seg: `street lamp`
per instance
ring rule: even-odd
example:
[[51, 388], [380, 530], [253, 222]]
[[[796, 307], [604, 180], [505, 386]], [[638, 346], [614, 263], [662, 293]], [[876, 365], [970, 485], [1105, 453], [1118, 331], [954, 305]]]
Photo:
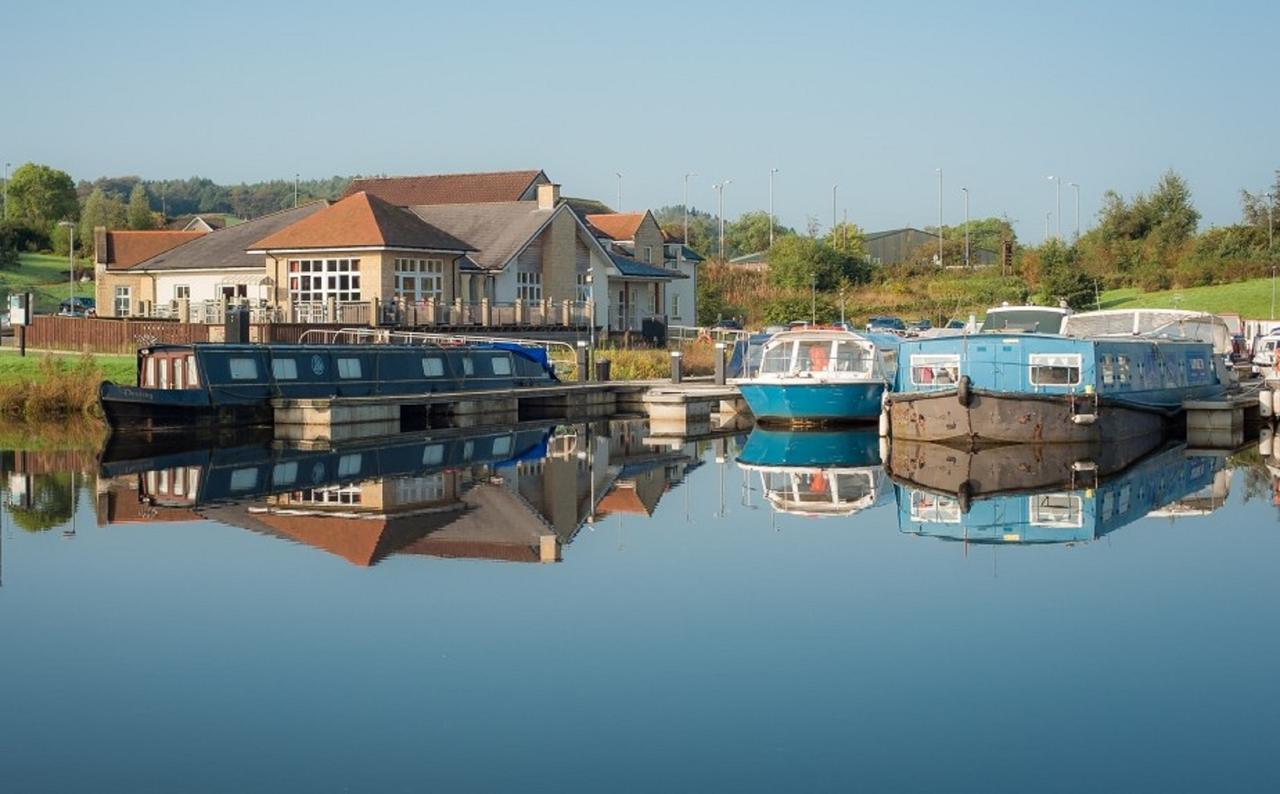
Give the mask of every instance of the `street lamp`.
[[1081, 232], [1080, 225], [1080, 185], [1071, 181], [1068, 185], [1074, 189], [1075, 211], [1075, 242], [1079, 241]]
[[1044, 241], [1047, 243], [1050, 238], [1050, 223], [1053, 215], [1052, 211], [1047, 211], [1045, 214], [1045, 226]]
[[69, 296], [68, 303], [71, 316], [75, 315], [74, 295], [75, 291], [74, 260], [74, 238], [75, 224], [67, 219], [58, 223], [60, 227], [67, 228], [69, 232]]
[[725, 262], [724, 239], [724, 221], [723, 198], [724, 188], [732, 182], [732, 179], [726, 179], [712, 186], [718, 193], [718, 253], [722, 262]]
[[774, 240], [774, 176], [779, 173], [779, 169], [775, 167], [770, 169], [769, 176], [769, 246], [772, 247]]
[[965, 218], [964, 223], [964, 264], [966, 269], [971, 268], [970, 251], [969, 218], [969, 189], [963, 186], [961, 189], [964, 195]]
[[1061, 231], [1061, 178], [1051, 175], [1046, 178], [1055, 183], [1056, 199], [1056, 235], [1059, 240], [1062, 240]]
[[617, 191], [618, 197], [617, 206], [617, 212], [621, 213], [623, 209], [622, 203], [623, 199], [623, 174], [620, 172], [615, 172], [618, 182], [618, 187]]
[[837, 212], [837, 198], [838, 184], [833, 184], [832, 191], [832, 231], [833, 243], [834, 241], [834, 233], [838, 225]]
[[938, 177], [938, 261], [939, 268], [944, 265], [943, 240], [943, 172], [941, 167], [936, 169]]

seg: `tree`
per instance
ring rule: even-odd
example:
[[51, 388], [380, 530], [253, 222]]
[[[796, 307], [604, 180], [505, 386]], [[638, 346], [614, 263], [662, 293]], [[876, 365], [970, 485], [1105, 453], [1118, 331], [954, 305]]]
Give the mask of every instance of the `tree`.
[[775, 241], [768, 253], [769, 281], [775, 287], [795, 289], [810, 289], [816, 283], [817, 289], [824, 291], [833, 289], [843, 280], [858, 282], [865, 280], [864, 268], [860, 262], [835, 249], [823, 241], [797, 235], [789, 235]]
[[[1007, 217], [972, 218], [969, 223], [969, 236], [971, 250], [981, 248], [1000, 254], [1004, 240], [1016, 243], [1016, 235], [1011, 223]], [[943, 239], [963, 242], [965, 235], [965, 225], [943, 226]], [[936, 231], [936, 227], [927, 227], [926, 231]]]
[[1063, 300], [1073, 309], [1092, 307], [1095, 301], [1095, 287], [1092, 281], [1077, 265], [1078, 248], [1065, 246], [1061, 241], [1056, 239], [1049, 241], [1039, 249], [1039, 287], [1038, 296], [1040, 303], [1047, 305], [1057, 305]]
[[825, 241], [828, 245], [847, 256], [860, 261], [866, 257], [865, 245], [865, 236], [863, 230], [854, 223], [841, 223], [834, 226], [825, 237]]
[[101, 188], [95, 188], [87, 198], [81, 212], [79, 227], [77, 230], [82, 250], [92, 250], [95, 227], [103, 227], [110, 229], [124, 228], [127, 224], [128, 214], [125, 205], [117, 198], [106, 195]]
[[18, 167], [13, 173], [8, 186], [9, 217], [48, 234], [57, 222], [78, 217], [78, 204], [75, 185], [68, 173], [44, 165], [27, 163]]
[[[718, 223], [712, 214], [690, 207], [688, 212], [689, 232], [689, 240], [684, 241], [690, 248], [701, 256], [708, 259], [715, 253], [718, 240]], [[674, 240], [682, 240], [684, 235], [684, 208], [679, 205], [661, 207], [654, 211], [654, 216], [663, 232]]]
[[128, 228], [136, 230], [147, 230], [155, 227], [155, 221], [146, 188], [139, 182], [133, 188], [130, 194], [127, 209], [127, 222]]
[[74, 498], [70, 473], [33, 475], [30, 507], [10, 507], [9, 511], [15, 524], [22, 529], [29, 532], [42, 532], [67, 523], [71, 520]]
[[[745, 255], [765, 251], [770, 246], [770, 218], [768, 213], [760, 211], [745, 213], [726, 228], [726, 244], [730, 256]], [[777, 223], [775, 219], [772, 225], [775, 240], [783, 236], [794, 234], [794, 230]]]

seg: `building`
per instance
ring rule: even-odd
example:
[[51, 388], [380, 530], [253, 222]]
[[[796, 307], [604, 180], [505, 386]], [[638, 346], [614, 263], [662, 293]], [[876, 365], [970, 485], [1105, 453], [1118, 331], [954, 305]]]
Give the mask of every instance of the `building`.
[[641, 330], [646, 319], [656, 318], [673, 325], [692, 325], [696, 321], [694, 281], [691, 276], [695, 263], [686, 263], [682, 266], [668, 265], [666, 255], [666, 239], [651, 211], [640, 213], [611, 213], [587, 214], [584, 219], [602, 246], [607, 248], [611, 262], [608, 293], [612, 310], [609, 326], [611, 330], [632, 331]]
[[[911, 255], [926, 246], [937, 247], [939, 238], [938, 234], [910, 227], [868, 233], [864, 237], [864, 246], [868, 263], [875, 265], [891, 265], [910, 261]], [[999, 256], [997, 252], [971, 245], [970, 252], [971, 264], [978, 266], [993, 265], [999, 263]], [[964, 262], [953, 262], [958, 265]]]

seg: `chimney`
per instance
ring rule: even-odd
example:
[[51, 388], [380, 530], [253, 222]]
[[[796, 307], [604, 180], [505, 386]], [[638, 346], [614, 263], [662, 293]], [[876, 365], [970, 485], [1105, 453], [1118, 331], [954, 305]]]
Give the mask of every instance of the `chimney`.
[[94, 238], [94, 259], [95, 265], [105, 265], [109, 260], [110, 251], [109, 253], [107, 242], [108, 240], [106, 226], [97, 226], [93, 228]]
[[555, 208], [559, 201], [560, 197], [560, 184], [550, 183], [548, 184], [541, 184], [537, 186], [537, 201], [539, 210], [550, 210]]

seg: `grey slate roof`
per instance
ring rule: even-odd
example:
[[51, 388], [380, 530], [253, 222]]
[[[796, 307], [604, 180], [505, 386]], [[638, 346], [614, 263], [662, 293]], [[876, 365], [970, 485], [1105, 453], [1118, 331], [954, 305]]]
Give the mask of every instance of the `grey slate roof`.
[[675, 271], [653, 266], [612, 251], [609, 251], [610, 258], [621, 275], [628, 278], [639, 278], [668, 280], [689, 278], [687, 275]]
[[263, 269], [264, 263], [263, 255], [251, 255], [244, 253], [251, 243], [312, 215], [328, 205], [322, 200], [263, 216], [214, 231], [143, 261], [125, 270], [160, 271], [198, 269], [218, 270], [240, 268]]
[[449, 234], [466, 241], [477, 250], [469, 256], [482, 270], [498, 270], [522, 250], [530, 240], [551, 218], [555, 210], [540, 210], [536, 201], [508, 202], [414, 206], [408, 208], [424, 221]]

